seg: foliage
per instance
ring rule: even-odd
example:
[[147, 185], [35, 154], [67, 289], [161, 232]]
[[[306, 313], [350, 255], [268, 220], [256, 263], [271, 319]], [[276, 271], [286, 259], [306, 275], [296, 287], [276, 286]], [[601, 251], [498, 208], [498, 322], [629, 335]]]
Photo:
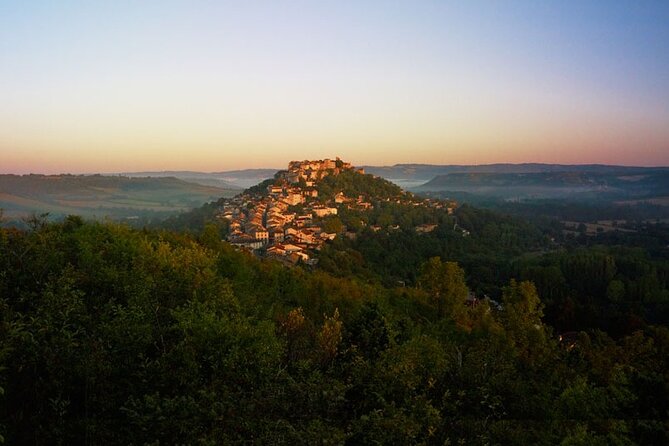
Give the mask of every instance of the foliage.
[[443, 263], [439, 257], [433, 257], [426, 262], [421, 269], [418, 282], [420, 287], [426, 290], [429, 295], [430, 304], [434, 306], [438, 317], [448, 316], [453, 319], [458, 319], [458, 316], [463, 312], [465, 303], [469, 292], [465, 281], [464, 272], [455, 262], [447, 262]]
[[[573, 343], [558, 342], [542, 319], [543, 289], [558, 300], [564, 289], [598, 293], [622, 303], [630, 296], [649, 302], [667, 277], [666, 270], [641, 255], [617, 251], [577, 252], [574, 266], [559, 254], [546, 264], [517, 264], [518, 281], [497, 282], [500, 304], [482, 300], [475, 305], [464, 305], [471, 280], [458, 262], [425, 258], [413, 269], [414, 283], [385, 287], [365, 274], [367, 258], [358, 258], [341, 246], [343, 252], [355, 274], [342, 277], [257, 259], [220, 241], [216, 227], [208, 227], [198, 236], [174, 232], [143, 230], [70, 218], [60, 224], [35, 221], [30, 230], [0, 229], [0, 435], [11, 444], [667, 444], [669, 388], [669, 329], [648, 324], [614, 338], [599, 330], [584, 330]], [[537, 286], [526, 280], [530, 274], [540, 280]], [[471, 228], [487, 227], [471, 219]]]
[[363, 174], [350, 170], [344, 170], [337, 175], [329, 175], [325, 177], [317, 183], [318, 197], [326, 199], [333, 199], [337, 193], [343, 192], [345, 196], [355, 198], [361, 195], [378, 199], [395, 198], [403, 195], [402, 189], [398, 186], [384, 179], [368, 174]]

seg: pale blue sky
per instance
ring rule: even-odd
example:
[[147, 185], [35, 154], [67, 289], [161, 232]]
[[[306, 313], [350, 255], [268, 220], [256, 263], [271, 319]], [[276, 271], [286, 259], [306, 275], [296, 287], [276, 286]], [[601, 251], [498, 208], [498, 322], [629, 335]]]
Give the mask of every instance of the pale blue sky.
[[77, 172], [170, 169], [221, 170], [246, 167], [282, 166], [292, 159], [340, 156], [357, 164], [391, 164], [399, 162], [472, 163], [537, 161], [570, 163], [669, 164], [669, 2], [575, 1], [339, 2], [172, 2], [59, 2], [0, 2], [0, 172]]

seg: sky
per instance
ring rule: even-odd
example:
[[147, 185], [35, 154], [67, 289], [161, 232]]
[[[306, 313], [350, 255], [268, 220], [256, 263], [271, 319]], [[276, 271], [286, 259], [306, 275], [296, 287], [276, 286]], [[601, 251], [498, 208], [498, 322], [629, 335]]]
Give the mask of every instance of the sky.
[[340, 157], [357, 165], [391, 165], [396, 163], [483, 164], [500, 162], [591, 163], [669, 166], [669, 1], [512, 1], [250, 1], [0, 1], [0, 173], [80, 173], [161, 170], [219, 171], [242, 168], [285, 167], [290, 160]]

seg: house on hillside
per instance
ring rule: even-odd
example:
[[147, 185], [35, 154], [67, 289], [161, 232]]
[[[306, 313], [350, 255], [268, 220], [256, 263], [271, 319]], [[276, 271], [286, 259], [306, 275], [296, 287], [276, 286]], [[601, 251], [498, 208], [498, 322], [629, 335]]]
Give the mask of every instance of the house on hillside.
[[288, 255], [289, 259], [294, 263], [298, 263], [300, 261], [307, 262], [309, 259], [309, 255], [303, 252], [295, 252]]
[[313, 220], [311, 215], [301, 215], [297, 217], [296, 217], [294, 222], [296, 226], [301, 228], [302, 227], [306, 226], [312, 223]]
[[229, 237], [229, 242], [233, 245], [238, 247], [242, 247], [252, 249], [261, 249], [266, 243], [262, 240], [257, 240], [252, 236], [248, 234], [240, 234]]
[[269, 233], [265, 228], [259, 226], [253, 227], [250, 232], [250, 235], [256, 239], [256, 240], [260, 240], [266, 243], [269, 241]]
[[297, 205], [305, 202], [305, 200], [304, 196], [300, 193], [295, 193], [291, 192], [284, 197], [283, 196], [282, 201], [289, 205]]
[[437, 224], [423, 224], [415, 227], [415, 231], [418, 233], [427, 233], [431, 232], [437, 228]]
[[337, 215], [338, 210], [334, 207], [318, 206], [319, 207], [314, 207], [312, 208], [312, 212], [315, 216], [320, 217], [324, 217], [330, 215]]
[[336, 194], [334, 198], [335, 203], [337, 203], [339, 204], [348, 202], [349, 200], [344, 194], [343, 192], [340, 192]]
[[279, 228], [275, 228], [270, 234], [270, 239], [276, 243], [278, 243], [283, 242], [284, 238], [284, 232]]

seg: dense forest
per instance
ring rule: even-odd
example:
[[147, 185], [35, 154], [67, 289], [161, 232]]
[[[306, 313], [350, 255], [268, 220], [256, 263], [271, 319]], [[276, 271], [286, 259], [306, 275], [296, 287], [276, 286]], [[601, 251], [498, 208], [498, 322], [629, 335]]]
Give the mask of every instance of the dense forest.
[[[372, 231], [361, 225], [355, 240], [341, 239], [323, 253], [320, 269], [290, 268], [237, 251], [221, 240], [221, 228], [209, 224], [194, 234], [155, 229], [136, 229], [109, 223], [90, 223], [73, 216], [58, 224], [32, 218], [26, 230], [0, 229], [0, 435], [6, 444], [525, 444], [601, 445], [666, 444], [669, 440], [669, 332], [666, 325], [668, 267], [663, 261], [639, 249], [587, 246], [556, 249], [545, 231], [513, 218], [465, 207], [452, 217], [444, 217], [433, 232], [421, 235], [407, 229]], [[471, 290], [481, 299], [469, 299]]]
[[[583, 235], [576, 237], [566, 236], [554, 221], [539, 226], [520, 218], [463, 205], [450, 217], [426, 210], [408, 210], [406, 214], [381, 206], [368, 215], [369, 221], [378, 222], [383, 219], [391, 224], [410, 218], [408, 225], [401, 225], [398, 230], [373, 231], [363, 227], [354, 239], [340, 238], [323, 250], [320, 257], [320, 267], [336, 276], [343, 277], [354, 275], [362, 279], [379, 281], [387, 286], [402, 284], [411, 286], [417, 283], [420, 265], [428, 258], [436, 256], [458, 262], [467, 273], [467, 282], [474, 294], [499, 299], [505, 283], [514, 278], [532, 281], [537, 287], [545, 305], [547, 321], [558, 330], [567, 331], [595, 328], [618, 334], [628, 334], [645, 320], [664, 325], [669, 324], [669, 259], [666, 247], [668, 233], [662, 225], [646, 225], [642, 233], [615, 232], [591, 237]], [[417, 233], [412, 226], [426, 220], [440, 224], [428, 234]], [[345, 213], [342, 217], [346, 222], [354, 217]]]

